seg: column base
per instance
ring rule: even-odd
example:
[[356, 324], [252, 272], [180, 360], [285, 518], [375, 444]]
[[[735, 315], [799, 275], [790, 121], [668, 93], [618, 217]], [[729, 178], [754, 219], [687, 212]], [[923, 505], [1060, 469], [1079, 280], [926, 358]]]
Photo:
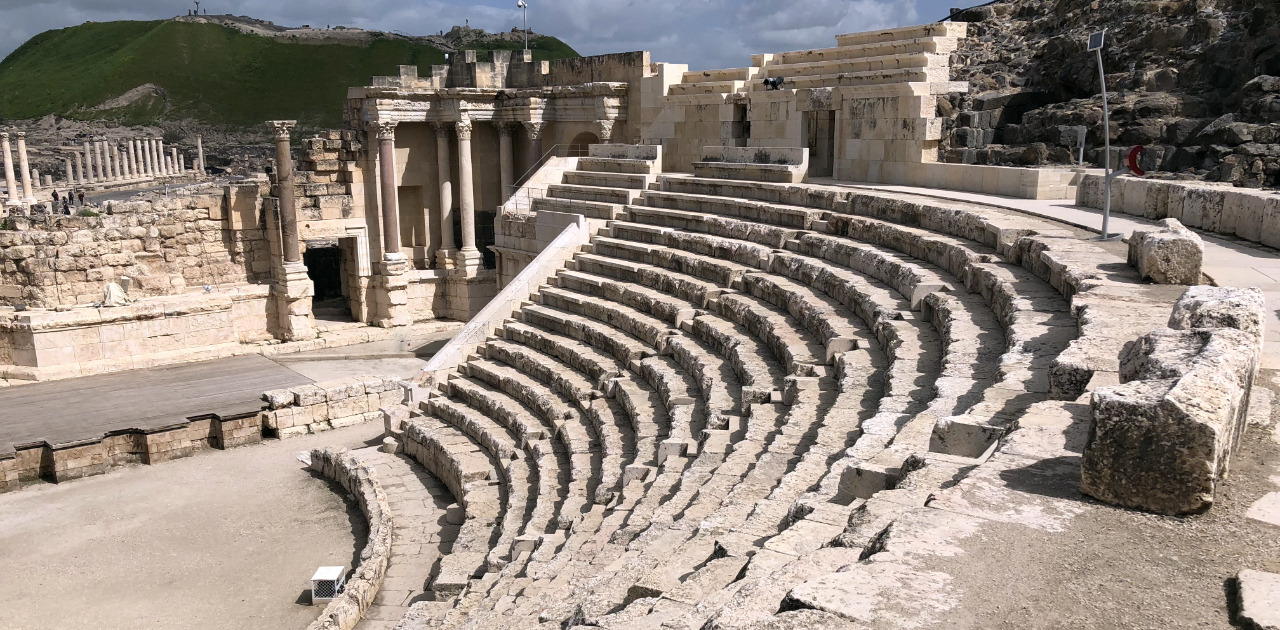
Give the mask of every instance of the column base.
[[447, 249], [442, 248], [435, 252], [437, 269], [455, 269], [455, 257], [457, 254], [457, 250]]
[[469, 276], [475, 275], [479, 270], [483, 268], [483, 256], [478, 249], [471, 249], [463, 248], [456, 253], [455, 260], [456, 268], [463, 270]]
[[305, 264], [300, 262], [283, 262], [281, 280], [272, 288], [276, 301], [279, 316], [280, 336], [285, 341], [297, 341], [313, 339], [317, 336], [312, 309], [312, 299], [314, 295], [314, 284], [308, 275]]
[[407, 326], [412, 323], [408, 305], [408, 279], [406, 274], [411, 266], [403, 253], [384, 254], [384, 259], [374, 265], [374, 311], [373, 324], [386, 328]]

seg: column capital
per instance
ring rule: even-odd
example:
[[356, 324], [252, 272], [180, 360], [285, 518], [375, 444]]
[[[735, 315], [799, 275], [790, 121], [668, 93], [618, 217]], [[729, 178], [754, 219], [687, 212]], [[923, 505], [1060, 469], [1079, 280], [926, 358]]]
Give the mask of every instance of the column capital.
[[398, 121], [391, 120], [393, 121], [377, 121], [373, 123], [377, 130], [377, 137], [381, 140], [394, 140], [394, 134]]
[[473, 124], [469, 117], [464, 116], [463, 118], [455, 123], [455, 129], [459, 140], [470, 141], [473, 128]]
[[595, 125], [602, 143], [609, 143], [613, 133], [613, 129], [616, 121], [612, 120], [600, 120], [595, 122]]
[[26, 132], [22, 131], [16, 131], [16, 136], [18, 140], [24, 140], [26, 135]]
[[448, 134], [452, 132], [452, 127], [453, 123], [446, 121], [441, 122], [431, 122], [430, 124], [433, 130], [437, 135]]
[[287, 139], [296, 124], [296, 120], [277, 120], [273, 121], [267, 121], [267, 125], [271, 128], [275, 139]]
[[535, 141], [540, 139], [546, 127], [546, 123], [541, 121], [522, 121], [521, 123], [525, 129], [530, 139]]
[[494, 121], [493, 124], [497, 130], [500, 137], [511, 137], [513, 130], [513, 124], [506, 122]]
[[0, 132], [0, 141], [7, 142], [9, 141], [9, 135], [11, 135], [7, 132]]

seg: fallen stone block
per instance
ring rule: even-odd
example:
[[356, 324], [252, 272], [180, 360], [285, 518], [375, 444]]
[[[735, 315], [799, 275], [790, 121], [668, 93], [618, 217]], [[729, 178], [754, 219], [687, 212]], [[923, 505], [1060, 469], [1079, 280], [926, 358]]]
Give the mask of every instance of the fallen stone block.
[[1121, 358], [1121, 386], [1096, 389], [1092, 397], [1092, 423], [1083, 456], [1081, 491], [1106, 502], [1163, 514], [1202, 513], [1212, 505], [1217, 482], [1227, 475], [1230, 458], [1239, 443], [1247, 421], [1247, 401], [1260, 358], [1257, 336], [1230, 328], [1200, 329], [1183, 331], [1157, 330], [1126, 346]]
[[1237, 623], [1243, 627], [1259, 630], [1280, 630], [1280, 574], [1244, 569], [1237, 574]]
[[1257, 335], [1262, 338], [1266, 316], [1264, 295], [1259, 288], [1196, 286], [1188, 289], [1175, 304], [1167, 326], [1176, 330], [1186, 330], [1196, 328], [1232, 328]]
[[1204, 247], [1202, 239], [1196, 234], [1182, 225], [1177, 219], [1169, 218], [1159, 222], [1160, 228], [1152, 230], [1134, 230], [1129, 239], [1128, 263], [1145, 279], [1149, 278], [1158, 284], [1176, 284], [1195, 285], [1200, 283]]

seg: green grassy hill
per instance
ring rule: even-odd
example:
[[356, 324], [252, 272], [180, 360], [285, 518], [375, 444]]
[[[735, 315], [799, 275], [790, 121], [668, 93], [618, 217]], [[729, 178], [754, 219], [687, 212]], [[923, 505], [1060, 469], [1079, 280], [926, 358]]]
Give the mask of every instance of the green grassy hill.
[[[395, 39], [377, 39], [367, 46], [295, 44], [244, 33], [221, 25], [164, 21], [91, 23], [45, 32], [31, 39], [0, 62], [0, 119], [23, 119], [55, 114], [70, 118], [118, 118], [130, 125], [163, 119], [194, 119], [210, 124], [237, 127], [256, 125], [267, 119], [296, 118], [302, 125], [336, 127], [341, 123], [342, 102], [348, 87], [368, 84], [371, 76], [396, 74], [398, 65], [418, 65], [426, 75], [428, 65], [444, 63], [444, 53], [433, 46]], [[92, 107], [148, 82], [160, 86], [167, 93], [168, 107], [153, 96], [110, 111], [90, 111]], [[578, 56], [570, 47], [554, 37], [538, 36], [529, 42], [536, 60]]]

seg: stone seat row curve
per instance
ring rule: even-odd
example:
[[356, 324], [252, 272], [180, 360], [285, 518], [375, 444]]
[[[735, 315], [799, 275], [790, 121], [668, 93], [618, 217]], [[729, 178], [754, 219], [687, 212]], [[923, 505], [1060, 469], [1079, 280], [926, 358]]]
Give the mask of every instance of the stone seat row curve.
[[[532, 204], [538, 213], [571, 209], [604, 223], [597, 235], [416, 406], [401, 433], [407, 452], [444, 480], [466, 511], [466, 524], [431, 584], [437, 601], [415, 603], [398, 627], [638, 627], [739, 628], [795, 613], [837, 627], [853, 620], [833, 613], [809, 585], [877, 553], [889, 525], [918, 517], [938, 492], [1003, 461], [1001, 448], [1031, 424], [1073, 422], [1072, 402], [1096, 385], [1113, 383], [1122, 343], [1159, 324], [1175, 296], [1110, 263], [1113, 257], [1054, 224], [979, 205], [812, 185], [778, 184], [660, 174], [655, 161], [591, 158]], [[1036, 449], [1022, 445], [1017, 457], [1032, 457]], [[1122, 319], [1113, 318], [1116, 300], [1125, 305]]]

